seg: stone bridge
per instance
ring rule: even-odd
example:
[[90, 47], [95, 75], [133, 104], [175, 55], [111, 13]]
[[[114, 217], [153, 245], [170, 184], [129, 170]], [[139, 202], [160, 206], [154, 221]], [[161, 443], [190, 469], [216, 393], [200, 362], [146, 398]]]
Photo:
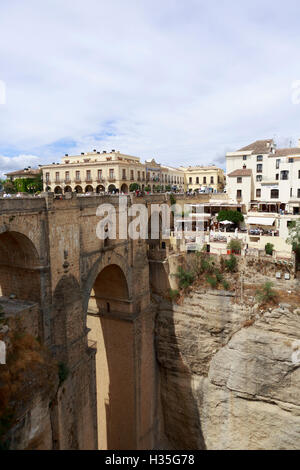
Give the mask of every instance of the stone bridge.
[[[100, 203], [115, 204], [118, 217], [118, 196], [73, 197], [68, 200], [56, 200], [50, 193], [42, 198], [6, 199], [0, 200], [0, 302], [13, 297], [16, 304], [30, 306], [32, 331], [51, 351], [57, 361], [67, 366], [70, 372], [51, 415], [51, 444], [54, 449], [150, 449], [155, 447], [160, 425], [158, 378], [154, 344], [154, 326], [155, 312], [150, 300], [150, 282], [148, 256], [149, 242], [142, 240], [100, 240], [96, 235], [96, 227], [100, 219], [95, 212]], [[140, 198], [135, 202], [146, 204], [149, 210], [152, 203], [165, 202], [164, 196]], [[155, 282], [162, 282], [155, 268]], [[159, 239], [153, 245], [159, 247]]]

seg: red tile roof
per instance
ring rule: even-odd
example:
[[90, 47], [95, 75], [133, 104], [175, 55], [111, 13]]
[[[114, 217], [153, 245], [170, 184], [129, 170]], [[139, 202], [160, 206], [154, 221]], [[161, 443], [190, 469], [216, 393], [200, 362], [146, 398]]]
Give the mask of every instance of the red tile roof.
[[244, 147], [237, 151], [251, 151], [252, 149], [252, 153], [257, 154], [262, 153], [262, 154], [271, 152], [270, 151], [270, 144], [273, 143], [273, 139], [269, 139], [265, 140], [258, 140], [245, 147]]
[[252, 176], [252, 170], [250, 169], [238, 169], [234, 171], [227, 175], [229, 177], [249, 176]]

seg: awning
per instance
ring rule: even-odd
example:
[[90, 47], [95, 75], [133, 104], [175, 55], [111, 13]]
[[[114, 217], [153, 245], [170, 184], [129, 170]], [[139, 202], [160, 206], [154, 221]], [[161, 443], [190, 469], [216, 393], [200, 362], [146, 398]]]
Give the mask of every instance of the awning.
[[275, 218], [259, 217], [248, 217], [247, 220], [247, 224], [252, 225], [260, 225], [269, 226], [273, 226], [275, 221]]

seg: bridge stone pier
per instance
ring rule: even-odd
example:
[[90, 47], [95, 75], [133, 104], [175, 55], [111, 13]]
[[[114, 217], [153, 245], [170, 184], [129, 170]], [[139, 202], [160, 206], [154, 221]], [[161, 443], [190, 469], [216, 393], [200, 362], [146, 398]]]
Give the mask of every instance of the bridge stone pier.
[[[24, 301], [31, 306], [34, 317], [35, 332], [60, 364], [67, 366], [69, 373], [59, 390], [56, 401], [51, 405], [49, 432], [43, 446], [55, 449], [151, 449], [157, 445], [160, 424], [159, 420], [158, 377], [154, 343], [154, 328], [155, 312], [150, 297], [149, 265], [147, 255], [149, 244], [144, 240], [120, 239], [118, 235], [116, 240], [100, 240], [96, 235], [96, 229], [99, 219], [95, 212], [100, 204], [109, 203], [115, 206], [118, 215], [118, 196], [73, 197], [67, 200], [54, 199], [52, 193], [40, 198], [0, 200], [0, 303], [13, 296], [16, 302]], [[139, 199], [138, 203], [145, 203], [150, 208], [152, 199]], [[163, 195], [154, 202], [165, 202]]]

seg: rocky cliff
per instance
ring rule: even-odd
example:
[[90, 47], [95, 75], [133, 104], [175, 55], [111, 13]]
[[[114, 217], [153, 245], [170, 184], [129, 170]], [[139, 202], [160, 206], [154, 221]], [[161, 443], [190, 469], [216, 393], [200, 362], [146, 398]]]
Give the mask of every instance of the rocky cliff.
[[157, 355], [160, 366], [162, 407], [164, 415], [165, 432], [172, 447], [180, 449], [298, 449], [300, 445], [300, 311], [296, 305], [283, 304], [262, 311], [252, 302], [238, 303], [235, 293], [215, 290], [209, 291], [198, 289], [185, 298], [182, 305], [172, 304], [160, 298], [156, 325]]

